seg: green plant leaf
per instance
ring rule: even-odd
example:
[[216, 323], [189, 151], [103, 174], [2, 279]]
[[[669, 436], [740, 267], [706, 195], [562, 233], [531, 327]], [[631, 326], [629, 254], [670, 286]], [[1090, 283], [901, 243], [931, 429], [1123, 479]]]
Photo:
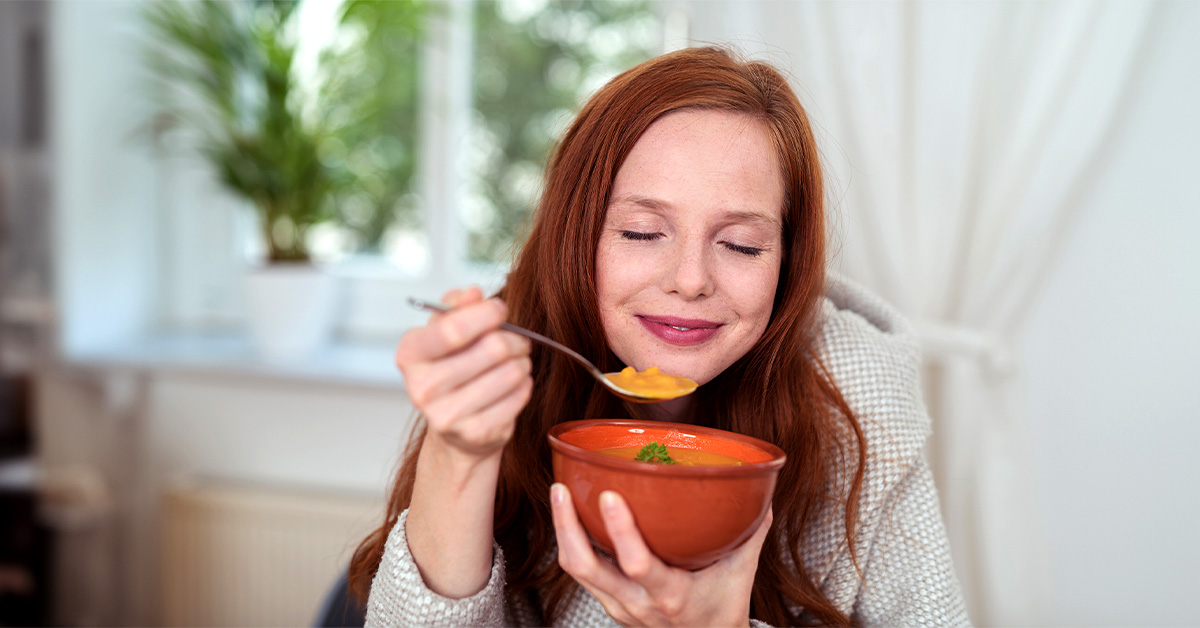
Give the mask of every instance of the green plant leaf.
[[675, 462], [670, 456], [665, 446], [655, 442], [650, 442], [643, 447], [638, 453], [634, 460], [665, 464], [675, 464]]

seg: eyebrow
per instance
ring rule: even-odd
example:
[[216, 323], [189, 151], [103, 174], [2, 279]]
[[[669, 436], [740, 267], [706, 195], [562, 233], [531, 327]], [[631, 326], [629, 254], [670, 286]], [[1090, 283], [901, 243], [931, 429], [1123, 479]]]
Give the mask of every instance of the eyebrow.
[[[774, 217], [758, 212], [743, 210], [729, 210], [721, 214], [723, 218], [731, 219], [738, 222], [745, 222], [764, 223], [781, 231], [782, 227], [781, 221]], [[609, 205], [624, 204], [629, 204], [655, 211], [663, 211], [671, 208], [669, 204], [654, 198], [633, 194], [627, 194], [612, 200]]]
[[612, 199], [610, 205], [621, 204], [630, 204], [639, 206], [654, 210], [666, 210], [670, 205], [656, 199], [634, 194], [628, 194]]

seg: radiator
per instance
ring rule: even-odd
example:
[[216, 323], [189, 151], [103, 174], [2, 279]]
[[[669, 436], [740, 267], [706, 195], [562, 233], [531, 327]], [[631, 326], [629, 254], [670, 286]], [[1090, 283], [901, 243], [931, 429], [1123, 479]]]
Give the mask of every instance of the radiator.
[[161, 524], [161, 582], [163, 624], [167, 626], [311, 626], [330, 588], [346, 566], [355, 546], [383, 517], [382, 501], [346, 496], [301, 494], [257, 488], [208, 485], [172, 487], [164, 496]]

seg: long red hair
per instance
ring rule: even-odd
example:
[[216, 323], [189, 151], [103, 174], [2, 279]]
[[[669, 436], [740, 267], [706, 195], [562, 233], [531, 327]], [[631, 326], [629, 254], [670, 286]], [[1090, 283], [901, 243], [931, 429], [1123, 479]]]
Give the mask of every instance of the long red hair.
[[[762, 551], [752, 593], [751, 616], [773, 625], [803, 624], [848, 625], [851, 620], [824, 595], [800, 552], [805, 533], [830, 499], [845, 503], [844, 534], [853, 556], [857, 499], [865, 466], [865, 446], [858, 422], [815, 353], [819, 306], [825, 279], [825, 235], [822, 176], [818, 151], [805, 112], [784, 78], [767, 63], [739, 61], [720, 48], [690, 48], [656, 58], [618, 75], [588, 101], [553, 153], [533, 228], [500, 294], [509, 307], [509, 321], [542, 333], [578, 350], [607, 372], [624, 367], [606, 344], [597, 303], [594, 260], [612, 185], [621, 164], [644, 131], [664, 114], [681, 109], [724, 110], [752, 116], [767, 127], [779, 156], [784, 184], [783, 237], [785, 250], [772, 318], [762, 337], [746, 355], [695, 393], [692, 422], [751, 435], [775, 443], [789, 454], [774, 497], [774, 523]], [[494, 533], [506, 556], [506, 596], [535, 602], [547, 624], [554, 623], [576, 584], [548, 555], [556, 547], [548, 497], [552, 476], [546, 433], [555, 423], [580, 418], [641, 416], [641, 407], [624, 403], [597, 387], [591, 377], [561, 355], [533, 345], [534, 396], [516, 420], [515, 433], [503, 453], [495, 505]], [[426, 427], [418, 425], [393, 485], [384, 523], [359, 545], [349, 569], [352, 590], [364, 601], [383, 554], [384, 541], [411, 500], [416, 464]]]

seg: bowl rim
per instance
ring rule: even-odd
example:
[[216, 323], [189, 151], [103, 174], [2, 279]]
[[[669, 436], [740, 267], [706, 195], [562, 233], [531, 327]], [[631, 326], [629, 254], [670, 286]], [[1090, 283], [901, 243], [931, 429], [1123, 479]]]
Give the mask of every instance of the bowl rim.
[[[584, 419], [561, 422], [555, 425], [548, 431], [547, 437], [552, 450], [598, 465], [620, 470], [675, 476], [707, 477], [711, 476], [730, 477], [750, 476], [776, 472], [785, 464], [787, 457], [784, 451], [772, 443], [747, 435], [720, 429], [681, 423], [647, 420], [623, 419]], [[766, 452], [773, 457], [768, 461], [731, 466], [679, 466], [624, 459], [598, 453], [563, 441], [558, 435], [568, 431], [588, 427], [594, 425], [608, 425], [673, 429], [680, 432], [738, 441], [753, 446]]]

